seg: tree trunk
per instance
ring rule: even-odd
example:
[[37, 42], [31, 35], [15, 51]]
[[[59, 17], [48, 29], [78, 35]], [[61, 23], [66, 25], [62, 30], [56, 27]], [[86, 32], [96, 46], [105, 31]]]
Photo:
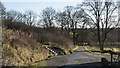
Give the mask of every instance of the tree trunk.
[[63, 33], [63, 27], [62, 25], [61, 29], [62, 35]]
[[75, 35], [75, 30], [73, 28], [73, 43], [75, 46], [75, 38], [76, 40]]

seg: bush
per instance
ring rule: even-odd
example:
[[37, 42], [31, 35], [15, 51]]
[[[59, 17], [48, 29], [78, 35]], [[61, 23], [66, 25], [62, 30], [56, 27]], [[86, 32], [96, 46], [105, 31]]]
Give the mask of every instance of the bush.
[[24, 32], [26, 35], [30, 35], [30, 37], [31, 37], [37, 41], [39, 43], [43, 43], [44, 45], [44, 42], [50, 42], [54, 45], [58, 44], [57, 45], [57, 46], [68, 47], [72, 45], [72, 39], [68, 34], [67, 36], [67, 32], [64, 32], [64, 34], [61, 33], [60, 29], [55, 27], [47, 28], [43, 28], [32, 26], [32, 27], [25, 24], [21, 22], [12, 22], [12, 20], [5, 20], [5, 23], [3, 24], [6, 28], [7, 26], [7, 29], [11, 29], [16, 30], [20, 33], [22, 33], [20, 31]]

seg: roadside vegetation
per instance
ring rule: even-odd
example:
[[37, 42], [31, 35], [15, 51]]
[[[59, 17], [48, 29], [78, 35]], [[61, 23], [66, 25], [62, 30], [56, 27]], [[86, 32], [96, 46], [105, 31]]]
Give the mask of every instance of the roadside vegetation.
[[[110, 53], [100, 53], [103, 52], [99, 49], [97, 48], [99, 47], [93, 47], [87, 46], [83, 46], [85, 49], [87, 51], [94, 54], [106, 55], [110, 55]], [[110, 50], [114, 52], [120, 52], [120, 48], [104, 48], [105, 51], [109, 51]]]
[[58, 30], [54, 28], [57, 32], [55, 33], [49, 32], [48, 30], [36, 27], [31, 27], [25, 24], [21, 24], [16, 22], [8, 21], [8, 20], [6, 21], [5, 19], [6, 24], [3, 25], [2, 34], [3, 34], [2, 37], [2, 45], [3, 61], [2, 59], [3, 65], [8, 66], [8, 65], [11, 66], [13, 65], [18, 66], [29, 65], [29, 64], [38, 62], [38, 61], [46, 59], [53, 56], [56, 56], [47, 49], [44, 47], [49, 47], [53, 49], [54, 50], [60, 54], [57, 55], [62, 55], [69, 54], [71, 49], [75, 47], [75, 46], [72, 45], [72, 42], [69, 36], [67, 36], [60, 34], [56, 33], [59, 32], [60, 31], [57, 31]]

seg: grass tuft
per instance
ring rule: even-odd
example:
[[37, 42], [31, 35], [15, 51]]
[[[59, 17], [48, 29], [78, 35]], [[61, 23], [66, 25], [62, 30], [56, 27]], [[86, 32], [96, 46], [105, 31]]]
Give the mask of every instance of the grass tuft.
[[79, 48], [79, 46], [76, 46], [76, 47], [70, 50], [70, 52], [73, 52]]

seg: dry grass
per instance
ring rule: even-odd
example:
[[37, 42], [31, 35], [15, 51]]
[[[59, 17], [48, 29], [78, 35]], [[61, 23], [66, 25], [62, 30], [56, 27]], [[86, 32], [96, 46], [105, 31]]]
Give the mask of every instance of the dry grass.
[[37, 44], [37, 41], [33, 38], [29, 37], [29, 35], [28, 35], [23, 32], [22, 31], [20, 36], [19, 33], [16, 31], [14, 31], [10, 29], [5, 29], [4, 27], [3, 32], [3, 34], [2, 39], [3, 37], [2, 43], [3, 41], [2, 54], [3, 59], [2, 57], [2, 63], [7, 66], [9, 65], [10, 66], [14, 65], [16, 66], [20, 66], [27, 65], [34, 62], [45, 59], [49, 56], [49, 51]]
[[[110, 55], [110, 53], [101, 53], [101, 50], [97, 47], [84, 46], [83, 46], [85, 49], [87, 51], [94, 54], [99, 54], [106, 55]], [[104, 50], [110, 50], [114, 52], [120, 52], [120, 49], [118, 48], [104, 48]], [[94, 51], [94, 52], [93, 53], [93, 51]]]
[[26, 25], [26, 24], [19, 22], [12, 22], [9, 20], [5, 20], [5, 22], [4, 26], [8, 28], [6, 29], [11, 29], [15, 31], [19, 31], [18, 32], [20, 35], [22, 31], [23, 32], [26, 33], [22, 35], [25, 35], [26, 34], [33, 38], [35, 38], [33, 39], [40, 43], [45, 44], [43, 43], [48, 42], [55, 43], [52, 45], [57, 44], [57, 46], [68, 48], [70, 47], [71, 49], [73, 44], [72, 42], [72, 38], [68, 35], [67, 36], [65, 31], [64, 34], [62, 34], [59, 28], [52, 27], [50, 28], [44, 28], [36, 27], [32, 26], [32, 27]]
[[[3, 57], [2, 61], [4, 65], [8, 65], [13, 66], [11, 65], [20, 66], [27, 65], [31, 63], [33, 63], [40, 60], [45, 59], [49, 56], [50, 56], [50, 54], [48, 50], [47, 51], [44, 47], [40, 47], [44, 44], [50, 42], [50, 45], [60, 47], [58, 48], [64, 49], [68, 52], [70, 52], [68, 51], [74, 47], [72, 44], [73, 44], [72, 41], [71, 37], [61, 33], [58, 28], [43, 28], [45, 29], [38, 27], [31, 27], [19, 22], [13, 22], [10, 20], [5, 20], [4, 24], [3, 25], [2, 43], [3, 43], [2, 51], [3, 53], [2, 57]], [[39, 43], [41, 44], [38, 44]]]

